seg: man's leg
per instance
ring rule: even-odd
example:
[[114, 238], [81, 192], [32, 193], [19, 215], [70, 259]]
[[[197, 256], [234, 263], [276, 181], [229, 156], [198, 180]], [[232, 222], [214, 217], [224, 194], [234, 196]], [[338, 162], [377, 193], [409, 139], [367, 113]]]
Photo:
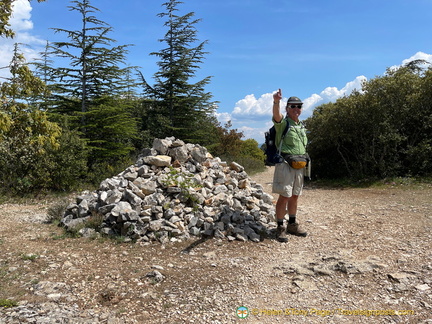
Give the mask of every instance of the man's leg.
[[285, 197], [281, 195], [280, 194], [276, 204], [276, 220], [278, 225], [276, 234], [277, 238], [280, 242], [287, 242], [288, 238], [286, 234], [286, 228], [283, 223], [285, 214], [286, 214], [287, 206], [289, 199], [288, 197]]
[[289, 218], [287, 228], [287, 233], [292, 234], [298, 236], [306, 236], [307, 232], [302, 229], [296, 221], [297, 207], [298, 199], [299, 195], [294, 195], [289, 198], [287, 203], [288, 203], [286, 211], [288, 212]]
[[287, 212], [288, 203], [291, 197], [285, 197], [281, 195], [280, 194], [276, 204], [276, 216], [277, 220], [283, 220], [285, 215]]
[[287, 205], [288, 203], [287, 209], [288, 215], [296, 215], [297, 211], [297, 204], [299, 196], [298, 195], [294, 195], [288, 198], [288, 200]]

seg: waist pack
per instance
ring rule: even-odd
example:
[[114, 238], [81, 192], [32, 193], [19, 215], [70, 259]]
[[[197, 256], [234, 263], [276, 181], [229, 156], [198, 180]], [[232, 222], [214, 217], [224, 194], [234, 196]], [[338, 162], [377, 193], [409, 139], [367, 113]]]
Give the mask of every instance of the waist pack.
[[284, 158], [291, 167], [295, 169], [301, 169], [306, 167], [310, 160], [309, 156], [308, 154], [300, 155], [294, 155], [284, 154], [283, 156]]

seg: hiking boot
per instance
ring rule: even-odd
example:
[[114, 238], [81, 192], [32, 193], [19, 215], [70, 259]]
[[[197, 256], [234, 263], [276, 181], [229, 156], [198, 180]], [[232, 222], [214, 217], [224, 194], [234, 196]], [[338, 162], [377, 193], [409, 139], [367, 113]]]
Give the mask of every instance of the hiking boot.
[[287, 228], [286, 232], [289, 234], [295, 235], [296, 236], [300, 236], [304, 237], [307, 236], [307, 232], [302, 229], [299, 225], [298, 223], [287, 224]]
[[286, 232], [286, 228], [283, 226], [278, 226], [276, 230], [276, 238], [279, 242], [283, 242], [284, 243], [288, 242], [288, 238]]

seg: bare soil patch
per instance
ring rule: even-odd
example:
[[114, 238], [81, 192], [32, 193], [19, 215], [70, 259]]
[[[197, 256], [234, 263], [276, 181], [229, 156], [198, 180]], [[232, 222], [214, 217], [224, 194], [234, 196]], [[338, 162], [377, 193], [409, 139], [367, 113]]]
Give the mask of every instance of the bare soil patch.
[[[300, 200], [298, 217], [310, 234], [305, 238], [293, 237], [284, 245], [268, 237], [259, 243], [205, 239], [165, 245], [155, 244], [144, 246], [136, 244], [121, 244], [105, 239], [64, 238], [62, 229], [50, 224], [42, 223], [50, 203], [12, 204], [0, 204], [0, 299], [18, 300], [20, 307], [0, 309], [0, 323], [40, 322], [51, 319], [61, 323], [235, 323], [243, 321], [253, 323], [364, 323], [431, 323], [432, 297], [432, 226], [432, 187], [426, 186], [413, 188], [399, 187], [356, 189], [319, 189], [307, 185]], [[271, 193], [273, 168], [269, 167], [266, 171], [251, 177]], [[237, 317], [236, 310], [240, 305], [248, 308], [249, 316], [243, 320]], [[154, 276], [156, 270], [164, 277]]]

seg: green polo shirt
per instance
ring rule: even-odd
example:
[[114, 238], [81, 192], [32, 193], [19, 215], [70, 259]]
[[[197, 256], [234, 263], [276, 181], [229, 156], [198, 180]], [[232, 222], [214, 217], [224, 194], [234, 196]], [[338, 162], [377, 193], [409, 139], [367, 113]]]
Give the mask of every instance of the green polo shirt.
[[294, 155], [305, 154], [306, 150], [307, 141], [306, 130], [303, 124], [299, 122], [297, 123], [293, 120], [286, 116], [280, 123], [273, 121], [276, 131], [276, 145], [279, 150], [279, 146], [283, 130], [284, 130], [287, 122], [290, 122], [290, 127], [285, 137], [281, 148], [281, 152]]

